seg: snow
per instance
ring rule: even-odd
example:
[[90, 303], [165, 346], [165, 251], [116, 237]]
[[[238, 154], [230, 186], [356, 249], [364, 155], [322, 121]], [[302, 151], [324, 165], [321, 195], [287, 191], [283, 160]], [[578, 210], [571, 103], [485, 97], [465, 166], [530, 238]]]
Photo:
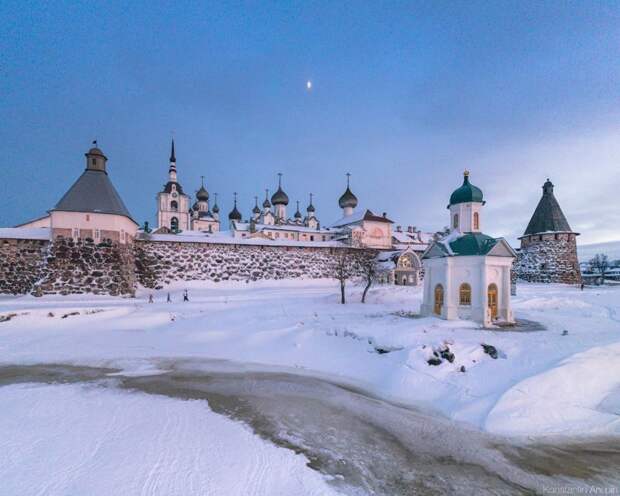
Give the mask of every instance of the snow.
[[[10, 321], [0, 323], [0, 363], [64, 363], [116, 367], [135, 375], [161, 372], [164, 359], [203, 358], [225, 359], [243, 363], [245, 367], [280, 370], [326, 378], [360, 387], [384, 398], [430, 410], [486, 431], [515, 436], [619, 434], [620, 374], [620, 291], [619, 286], [582, 290], [568, 285], [519, 284], [513, 303], [514, 316], [541, 324], [547, 330], [534, 330], [541, 326], [524, 324], [524, 331], [484, 330], [470, 321], [446, 321], [430, 317], [418, 318], [422, 287], [374, 286], [363, 305], [359, 302], [363, 286], [348, 286], [348, 304], [340, 306], [338, 282], [327, 280], [276, 281], [211, 283], [207, 282], [178, 283], [153, 294], [157, 303], [147, 304], [149, 290], [139, 290], [137, 299], [96, 296], [0, 297], [0, 314], [17, 313]], [[447, 345], [456, 358], [433, 367], [426, 363], [434, 349]], [[496, 346], [499, 356], [496, 360], [483, 352], [482, 343]], [[188, 288], [191, 302], [182, 303], [181, 293]], [[169, 290], [174, 303], [164, 303]], [[79, 315], [61, 317], [77, 310]]]
[[342, 243], [335, 241], [301, 241], [282, 239], [268, 239], [263, 237], [249, 238], [231, 237], [228, 232], [224, 232], [226, 233], [209, 235], [202, 232], [203, 236], [183, 233], [177, 234], [150, 234], [146, 239], [157, 242], [183, 242], [202, 243], [223, 244], [246, 245], [277, 246], [308, 247], [344, 247]]
[[254, 434], [249, 427], [212, 412], [205, 401], [185, 401], [159, 396], [104, 388], [99, 386], [19, 384], [0, 388], [0, 477], [3, 495], [89, 495], [94, 496], [154, 494], [183, 496], [190, 494], [263, 495], [267, 496], [299, 494], [320, 495], [336, 494], [321, 475], [307, 466], [308, 458], [264, 441]]
[[21, 228], [17, 227], [15, 228], [0, 228], [0, 239], [22, 239], [45, 240], [50, 240], [50, 228]]

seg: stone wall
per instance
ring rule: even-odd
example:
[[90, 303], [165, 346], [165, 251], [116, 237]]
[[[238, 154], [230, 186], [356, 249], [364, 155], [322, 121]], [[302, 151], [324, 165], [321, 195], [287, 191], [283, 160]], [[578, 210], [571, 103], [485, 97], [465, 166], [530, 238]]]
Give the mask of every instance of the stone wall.
[[47, 240], [11, 239], [0, 239], [0, 294], [28, 294], [41, 276], [45, 258], [49, 244]]
[[577, 284], [581, 283], [581, 275], [577, 256], [576, 243], [574, 235], [557, 239], [552, 235], [541, 240], [531, 239], [519, 250], [515, 270], [518, 279], [531, 282]]
[[208, 280], [216, 282], [228, 280], [246, 280], [300, 278], [333, 278], [338, 259], [342, 253], [346, 253], [357, 276], [361, 273], [361, 261], [376, 254], [375, 250], [363, 250], [351, 248], [329, 248], [240, 245], [182, 242], [166, 242], [138, 240], [134, 243], [137, 280], [145, 287], [158, 289], [171, 282], [181, 280]]
[[39, 296], [45, 294], [80, 294], [85, 293], [117, 295], [132, 295], [135, 291], [135, 266], [132, 246], [109, 242], [97, 244], [90, 240], [74, 242], [72, 239], [58, 238], [51, 243], [45, 260], [45, 266], [42, 272], [42, 276], [31, 290], [33, 294]]

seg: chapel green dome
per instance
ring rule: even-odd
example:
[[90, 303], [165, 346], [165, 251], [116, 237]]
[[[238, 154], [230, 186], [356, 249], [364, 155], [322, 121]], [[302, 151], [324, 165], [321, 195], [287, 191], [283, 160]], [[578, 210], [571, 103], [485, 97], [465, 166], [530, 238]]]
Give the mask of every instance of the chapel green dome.
[[469, 171], [464, 171], [464, 178], [462, 186], [455, 190], [450, 197], [450, 205], [462, 203], [476, 202], [483, 203], [483, 193], [479, 188], [470, 183], [469, 178]]

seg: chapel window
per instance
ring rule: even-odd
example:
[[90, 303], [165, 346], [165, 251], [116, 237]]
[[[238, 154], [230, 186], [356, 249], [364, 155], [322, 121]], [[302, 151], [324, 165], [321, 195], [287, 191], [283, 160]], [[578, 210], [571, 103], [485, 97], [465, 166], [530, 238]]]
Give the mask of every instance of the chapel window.
[[459, 223], [459, 219], [458, 214], [455, 214], [453, 218], [453, 228], [456, 229], [458, 228]]
[[473, 216], [474, 229], [477, 230], [479, 230], [479, 213], [477, 212], [475, 212]]
[[467, 283], [462, 283], [459, 289], [459, 304], [468, 306], [471, 305], [471, 286]]

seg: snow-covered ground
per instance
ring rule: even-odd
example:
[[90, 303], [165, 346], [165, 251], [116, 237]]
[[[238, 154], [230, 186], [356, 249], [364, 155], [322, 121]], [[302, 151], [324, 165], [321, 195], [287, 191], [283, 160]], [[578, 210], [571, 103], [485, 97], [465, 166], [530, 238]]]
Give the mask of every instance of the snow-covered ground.
[[[29, 297], [0, 297], [0, 315], [18, 314], [9, 321], [0, 323], [0, 359], [3, 364], [30, 363], [63, 363], [117, 367], [134, 374], [156, 373], [163, 358], [216, 358], [243, 362], [247, 368], [275, 367], [328, 378], [360, 386], [380, 396], [440, 412], [449, 417], [495, 433], [510, 435], [569, 435], [620, 434], [620, 288], [579, 289], [571, 286], [520, 284], [513, 305], [517, 318], [540, 322], [547, 330], [529, 331], [481, 330], [472, 322], [417, 318], [422, 288], [382, 286], [371, 289], [366, 305], [359, 303], [360, 288], [350, 287], [348, 305], [339, 305], [337, 283], [324, 281], [276, 281], [252, 283], [189, 283], [169, 288], [173, 302], [165, 303], [166, 290], [155, 294], [155, 304], [147, 304], [149, 291], [140, 291], [136, 299], [85, 296], [33, 298]], [[437, 367], [426, 364], [433, 351], [447, 344], [455, 357], [453, 364], [446, 360]], [[483, 351], [482, 343], [496, 346], [500, 357], [494, 359]], [[181, 292], [188, 287], [191, 301], [182, 303]]]
[[180, 400], [146, 394], [77, 385], [44, 385], [23, 384], [0, 387], [0, 457], [1, 495], [151, 495], [186, 496], [190, 494], [271, 495], [289, 495], [298, 494], [321, 495], [336, 494], [321, 474], [308, 468], [306, 458], [262, 440], [244, 425], [212, 412], [205, 402]]

